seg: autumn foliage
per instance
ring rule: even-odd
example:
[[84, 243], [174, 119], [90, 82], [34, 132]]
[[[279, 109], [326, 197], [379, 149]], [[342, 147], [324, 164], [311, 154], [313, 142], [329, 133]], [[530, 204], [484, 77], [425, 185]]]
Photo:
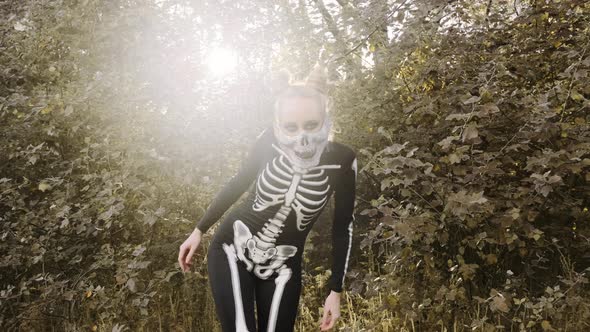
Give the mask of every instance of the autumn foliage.
[[[11, 1], [0, 3], [0, 241], [0, 325], [3, 330], [125, 331], [130, 330], [210, 331], [218, 329], [204, 264], [196, 264], [192, 274], [182, 274], [176, 262], [177, 250], [219, 188], [230, 177], [259, 130], [270, 121], [271, 88], [269, 79], [277, 68], [287, 67], [299, 77], [308, 72], [321, 52], [328, 62], [337, 139], [359, 150], [359, 175], [353, 257], [347, 277], [340, 329], [350, 331], [590, 331], [590, 5], [585, 1], [278, 1], [203, 2], [159, 1]], [[305, 281], [297, 330], [316, 330], [328, 277], [330, 209], [310, 236], [305, 256]], [[205, 83], [202, 59], [219, 27], [213, 18], [222, 22], [224, 40], [240, 50], [244, 60], [235, 79]], [[194, 259], [203, 260], [206, 243]]]

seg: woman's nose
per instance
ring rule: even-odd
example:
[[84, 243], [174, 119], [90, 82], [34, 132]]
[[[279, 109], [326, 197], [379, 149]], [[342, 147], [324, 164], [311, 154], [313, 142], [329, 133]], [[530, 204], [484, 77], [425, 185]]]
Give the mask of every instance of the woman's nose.
[[302, 138], [301, 139], [301, 145], [304, 146], [308, 145], [309, 144], [309, 140], [308, 139], [307, 134], [303, 134]]

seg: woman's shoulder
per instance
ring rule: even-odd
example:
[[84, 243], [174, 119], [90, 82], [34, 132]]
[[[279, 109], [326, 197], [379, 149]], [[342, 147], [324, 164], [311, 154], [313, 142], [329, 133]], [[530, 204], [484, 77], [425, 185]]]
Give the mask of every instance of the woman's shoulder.
[[356, 150], [352, 147], [346, 144], [336, 141], [330, 141], [328, 145], [328, 150], [331, 155], [333, 159], [338, 160], [342, 164], [346, 164], [352, 162], [356, 157]]
[[254, 140], [254, 144], [253, 148], [254, 152], [261, 160], [266, 158], [274, 154], [274, 150], [272, 147], [273, 144], [276, 144], [276, 141], [272, 127], [266, 126], [259, 130]]
[[356, 150], [352, 147], [349, 145], [336, 141], [330, 141], [331, 149], [336, 153], [350, 155], [356, 155]]

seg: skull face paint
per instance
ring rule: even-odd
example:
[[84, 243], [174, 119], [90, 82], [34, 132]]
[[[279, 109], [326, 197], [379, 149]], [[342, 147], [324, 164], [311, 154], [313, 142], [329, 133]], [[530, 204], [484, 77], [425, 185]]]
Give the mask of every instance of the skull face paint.
[[301, 172], [305, 172], [304, 170], [318, 165], [322, 153], [327, 145], [332, 123], [330, 118], [327, 113], [320, 109], [314, 99], [306, 98], [291, 98], [282, 106], [281, 115], [275, 117], [273, 125], [274, 129], [274, 134], [281, 149], [285, 151], [295, 169]]

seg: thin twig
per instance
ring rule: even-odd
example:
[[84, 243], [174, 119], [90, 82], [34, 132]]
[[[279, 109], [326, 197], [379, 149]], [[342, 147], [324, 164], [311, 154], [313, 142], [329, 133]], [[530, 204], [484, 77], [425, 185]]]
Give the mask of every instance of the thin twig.
[[409, 186], [408, 189], [410, 189], [412, 192], [418, 196], [425, 202], [434, 210], [440, 215], [442, 213], [427, 200], [417, 192]]
[[577, 67], [580, 65], [583, 60], [586, 53], [587, 47], [588, 49], [588, 44], [586, 44], [581, 55], [579, 61], [573, 66], [575, 67], [572, 72], [571, 77], [568, 88], [568, 93], [564, 101], [562, 108], [559, 122], [563, 122], [564, 115], [566, 110], [567, 104], [571, 96], [571, 92], [572, 92], [575, 75], [577, 71]]
[[404, 5], [406, 4], [408, 0], [405, 0], [401, 3], [393, 10], [387, 16], [381, 23], [377, 24], [376, 25], [375, 29], [359, 42], [358, 44], [348, 51], [341, 56], [337, 58], [329, 60], [329, 62], [332, 61], [338, 61], [346, 57], [350, 54], [355, 51], [363, 45], [364, 45], [369, 38], [378, 31], [379, 31], [380, 27], [390, 19], [393, 15], [395, 13]]

